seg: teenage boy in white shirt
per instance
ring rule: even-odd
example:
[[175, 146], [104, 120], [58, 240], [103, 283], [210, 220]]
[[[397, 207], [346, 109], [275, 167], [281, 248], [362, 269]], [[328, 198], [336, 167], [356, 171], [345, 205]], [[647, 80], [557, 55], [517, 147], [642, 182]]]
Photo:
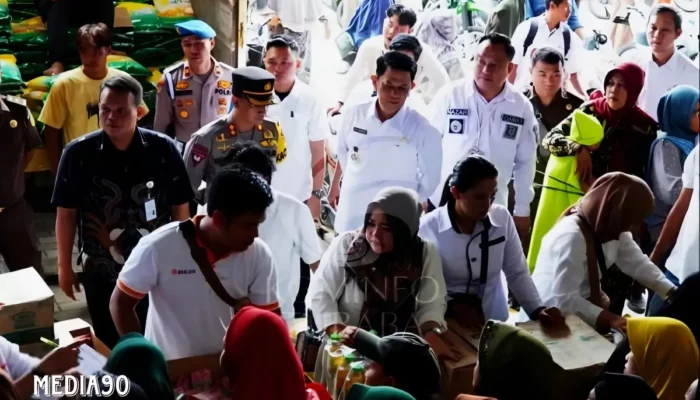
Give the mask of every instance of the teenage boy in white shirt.
[[[273, 201], [273, 193], [267, 182], [257, 174], [245, 169], [224, 169], [215, 176], [210, 187], [206, 215], [197, 215], [192, 220], [171, 223], [160, 228], [142, 239], [132, 252], [121, 272], [111, 299], [110, 312], [120, 336], [132, 332], [139, 332], [141, 327], [133, 309], [147, 293], [150, 301], [144, 336], [158, 346], [169, 360], [221, 352], [225, 331], [234, 311], [249, 303], [260, 308], [280, 313], [277, 292], [277, 281], [272, 253], [267, 245], [257, 237], [259, 225], [264, 221], [266, 211]], [[203, 271], [211, 271], [229, 297], [227, 302], [213, 289]]]

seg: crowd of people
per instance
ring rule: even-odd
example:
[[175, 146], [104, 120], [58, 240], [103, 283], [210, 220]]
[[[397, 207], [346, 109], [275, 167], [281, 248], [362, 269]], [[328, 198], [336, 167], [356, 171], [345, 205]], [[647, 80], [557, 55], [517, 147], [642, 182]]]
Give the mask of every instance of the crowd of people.
[[[617, 332], [624, 335], [599, 378], [587, 386], [588, 399], [695, 400], [700, 367], [698, 314], [700, 175], [700, 100], [698, 68], [673, 46], [680, 33], [680, 15], [672, 6], [656, 6], [650, 19], [645, 63], [622, 63], [608, 72], [599, 90], [585, 91], [576, 74], [585, 67], [579, 26], [567, 26], [574, 2], [547, 0], [542, 14], [519, 24], [510, 37], [496, 32], [482, 36], [476, 49], [473, 75], [447, 73], [443, 52], [413, 35], [419, 14], [399, 3], [386, 9], [382, 34], [364, 41], [331, 108], [300, 78], [313, 71], [304, 56], [309, 34], [276, 34], [266, 43], [262, 66], [232, 67], [212, 56], [218, 32], [199, 19], [178, 24], [185, 60], [165, 70], [160, 81], [153, 130], [138, 126], [146, 112], [139, 81], [106, 65], [113, 33], [104, 23], [83, 25], [76, 36], [82, 66], [59, 75], [40, 117], [52, 166], [60, 290], [72, 298], [83, 287], [95, 335], [113, 350], [102, 374], [125, 375], [132, 381], [132, 399], [175, 399], [166, 361], [217, 353], [235, 399], [329, 399], [320, 355], [313, 373], [319, 383], [309, 383], [287, 327], [295, 318], [307, 317], [310, 327], [324, 333], [322, 347], [335, 334], [367, 360], [366, 380], [347, 392], [346, 400], [398, 399], [435, 400], [444, 384], [440, 362], [460, 357], [445, 337], [448, 318], [481, 335], [472, 393], [457, 399], [555, 399], [554, 384], [564, 373], [544, 344], [511, 322], [537, 321], [554, 329], [564, 328], [567, 315], [575, 315], [602, 334]], [[11, 270], [34, 267], [41, 273], [22, 173], [30, 151], [43, 143], [30, 112], [16, 98], [0, 98], [8, 133], [0, 142], [16, 152], [1, 161], [0, 222], [14, 228], [0, 236], [0, 250]], [[0, 337], [0, 399], [29, 399], [34, 376], [73, 373], [81, 340], [38, 359], [22, 354], [17, 346]], [[335, 209], [334, 239], [323, 252], [315, 225], [325, 200]], [[323, 191], [328, 147], [338, 162], [327, 194]], [[71, 251], [77, 236], [82, 277], [75, 274]], [[638, 308], [643, 293], [649, 293], [636, 318], [625, 316], [625, 307]]]

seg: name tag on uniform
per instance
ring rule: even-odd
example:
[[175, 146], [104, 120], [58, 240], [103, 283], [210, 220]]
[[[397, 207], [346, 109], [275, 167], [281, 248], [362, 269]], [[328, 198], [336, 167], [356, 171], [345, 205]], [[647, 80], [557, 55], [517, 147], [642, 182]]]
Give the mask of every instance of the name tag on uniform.
[[447, 115], [464, 116], [468, 116], [470, 110], [466, 109], [451, 108], [447, 110]]
[[524, 125], [524, 118], [506, 114], [502, 114], [502, 121], [513, 124], [520, 125]]
[[512, 140], [515, 140], [517, 136], [518, 128], [516, 125], [508, 124], [506, 124], [506, 127], [504, 132], [503, 135], [504, 138]]
[[366, 135], [368, 133], [367, 130], [356, 127], [353, 127], [353, 131], [358, 133]]
[[453, 118], [449, 120], [449, 133], [452, 134], [463, 134], [464, 132], [464, 123], [463, 119]]
[[155, 219], [157, 215], [156, 212], [156, 207], [155, 200], [151, 199], [145, 202], [145, 211], [146, 221], [151, 221]]

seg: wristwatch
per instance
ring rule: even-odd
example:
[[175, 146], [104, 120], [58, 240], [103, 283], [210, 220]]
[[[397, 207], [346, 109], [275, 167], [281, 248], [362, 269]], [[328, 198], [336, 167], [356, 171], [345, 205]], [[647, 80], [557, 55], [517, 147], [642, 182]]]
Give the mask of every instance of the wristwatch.
[[311, 195], [319, 199], [323, 198], [322, 197], [322, 191], [320, 190], [313, 190], [311, 193]]

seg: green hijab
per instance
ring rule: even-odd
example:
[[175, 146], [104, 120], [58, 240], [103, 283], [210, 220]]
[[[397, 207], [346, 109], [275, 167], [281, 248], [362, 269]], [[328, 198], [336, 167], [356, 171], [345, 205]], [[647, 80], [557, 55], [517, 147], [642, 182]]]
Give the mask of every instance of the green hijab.
[[108, 372], [117, 375], [125, 375], [133, 382], [139, 385], [147, 395], [149, 399], [157, 399], [170, 400], [176, 398], [171, 384], [164, 355], [160, 349], [138, 333], [129, 333], [121, 338], [113, 349], [104, 369]]
[[[553, 360], [550, 352], [544, 344], [528, 333], [516, 327], [497, 321], [489, 320], [483, 329], [479, 345], [478, 363], [479, 373], [479, 380], [476, 386], [476, 394], [483, 396], [490, 396], [502, 400], [530, 398], [541, 400], [549, 400], [553, 398], [553, 386], [551, 382], [555, 382], [561, 369]], [[503, 383], [507, 376], [507, 384]]]
[[346, 397], [346, 400], [415, 400], [415, 398], [409, 394], [401, 390], [391, 387], [382, 386], [372, 387], [360, 384], [354, 384]]

